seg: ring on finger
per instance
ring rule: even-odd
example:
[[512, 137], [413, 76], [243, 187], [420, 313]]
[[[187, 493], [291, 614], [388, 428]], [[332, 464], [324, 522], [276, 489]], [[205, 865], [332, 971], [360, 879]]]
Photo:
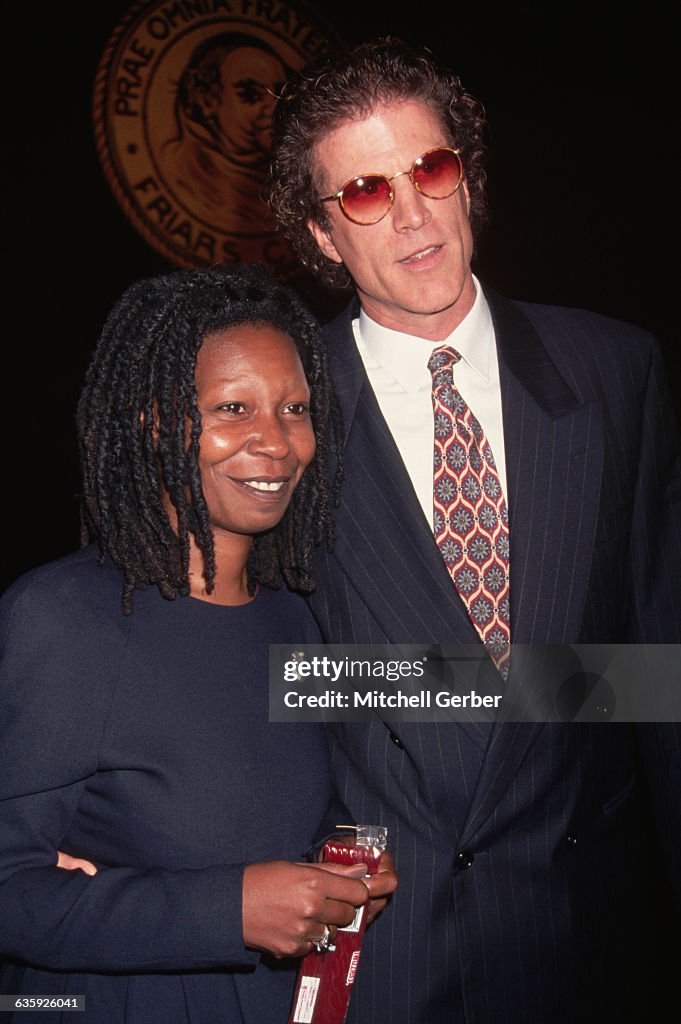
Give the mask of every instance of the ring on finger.
[[332, 946], [332, 940], [331, 931], [325, 923], [324, 928], [324, 933], [318, 940], [311, 940], [313, 946], [318, 953], [327, 952]]

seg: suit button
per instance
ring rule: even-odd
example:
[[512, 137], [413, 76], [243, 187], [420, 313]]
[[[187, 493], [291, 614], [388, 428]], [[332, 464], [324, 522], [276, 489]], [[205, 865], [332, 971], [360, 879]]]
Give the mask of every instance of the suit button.
[[568, 835], [567, 838], [567, 844], [572, 847], [575, 847], [577, 844], [577, 838], [572, 835]]
[[467, 869], [472, 866], [474, 859], [474, 854], [469, 851], [462, 851], [457, 854], [455, 861], [457, 868], [462, 869]]
[[398, 736], [392, 732], [390, 732], [389, 735], [390, 740], [399, 748], [404, 750], [404, 745]]

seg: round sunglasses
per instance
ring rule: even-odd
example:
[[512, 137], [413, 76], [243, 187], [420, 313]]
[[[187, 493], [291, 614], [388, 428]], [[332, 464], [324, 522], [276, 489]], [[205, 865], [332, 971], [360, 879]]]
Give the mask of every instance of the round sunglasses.
[[375, 173], [356, 176], [348, 180], [336, 194], [321, 198], [322, 202], [338, 201], [343, 214], [352, 222], [362, 225], [375, 224], [385, 217], [391, 209], [394, 199], [394, 190], [391, 183], [398, 177], [408, 173], [414, 187], [425, 197], [438, 200], [447, 198], [457, 191], [463, 176], [463, 165], [459, 151], [448, 147], [438, 147], [428, 151], [415, 160], [410, 170], [399, 172], [390, 177]]

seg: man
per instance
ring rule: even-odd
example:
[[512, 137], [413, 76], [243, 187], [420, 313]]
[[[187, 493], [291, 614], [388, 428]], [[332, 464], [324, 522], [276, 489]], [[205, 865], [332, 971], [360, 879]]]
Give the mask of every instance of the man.
[[[327, 284], [353, 283], [355, 299], [325, 330], [345, 422], [345, 475], [333, 552], [319, 556], [312, 607], [328, 643], [439, 645], [467, 650], [484, 642], [506, 701], [522, 696], [523, 677], [508, 660], [508, 641], [518, 645], [678, 644], [681, 638], [676, 598], [681, 582], [681, 476], [675, 430], [656, 341], [638, 328], [587, 312], [508, 301], [484, 286], [471, 271], [475, 233], [485, 219], [482, 110], [453, 73], [398, 40], [384, 39], [331, 55], [288, 84], [274, 114], [271, 204], [304, 263]], [[678, 956], [678, 921], [669, 886], [681, 879], [681, 741], [674, 725], [553, 722], [394, 722], [384, 711], [370, 722], [330, 725], [336, 781], [356, 819], [386, 824], [401, 881], [391, 908], [367, 933], [348, 1021], [387, 1024], [478, 1024], [661, 1020], [671, 965]]]

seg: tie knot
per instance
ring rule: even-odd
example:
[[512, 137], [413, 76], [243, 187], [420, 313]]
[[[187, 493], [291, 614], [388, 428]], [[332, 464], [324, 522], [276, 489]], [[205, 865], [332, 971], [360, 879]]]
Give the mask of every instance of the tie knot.
[[441, 369], [453, 367], [461, 358], [460, 352], [449, 346], [443, 346], [433, 350], [428, 361], [428, 368], [432, 374]]
[[451, 371], [453, 367], [461, 358], [460, 352], [448, 346], [443, 346], [432, 351], [428, 363], [428, 369], [430, 370], [433, 380], [433, 384], [436, 388], [447, 383], [452, 384]]

